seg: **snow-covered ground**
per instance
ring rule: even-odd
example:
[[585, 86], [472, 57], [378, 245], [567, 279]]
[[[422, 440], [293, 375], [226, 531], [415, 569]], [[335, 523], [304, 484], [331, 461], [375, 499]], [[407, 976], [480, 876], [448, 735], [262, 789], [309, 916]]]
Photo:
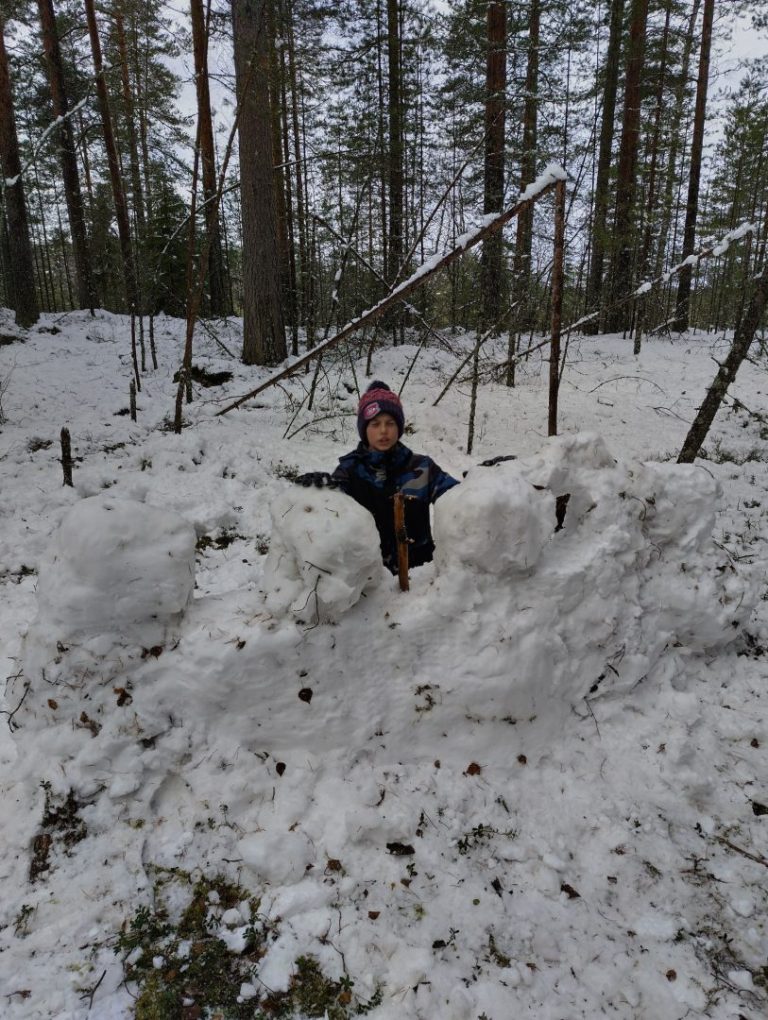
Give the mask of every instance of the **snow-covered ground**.
[[[364, 387], [366, 355], [354, 345], [324, 369], [313, 411], [297, 406], [312, 377], [302, 375], [221, 418], [215, 411], [268, 376], [227, 356], [238, 348], [236, 322], [198, 332], [195, 364], [233, 379], [195, 392], [181, 436], [169, 431], [184, 324], [157, 321], [159, 369], [144, 375], [137, 424], [128, 417], [129, 333], [125, 319], [102, 312], [52, 317], [0, 351], [0, 678], [6, 683], [0, 725], [0, 879], [0, 1016], [11, 1018], [202, 1017], [194, 961], [211, 946], [183, 930], [198, 897], [206, 932], [233, 960], [237, 996], [219, 1015], [230, 1017], [310, 1016], [479, 1020], [594, 1018], [756, 1020], [768, 1011], [766, 688], [766, 423], [759, 418], [766, 382], [764, 358], [746, 365], [709, 438], [706, 459], [681, 468], [673, 460], [728, 342], [712, 335], [647, 340], [638, 359], [621, 337], [572, 338], [561, 393], [561, 437], [546, 439], [547, 365], [533, 354], [512, 390], [489, 382], [480, 392], [474, 454], [465, 455], [469, 386], [458, 383], [436, 408], [431, 405], [472, 340], [422, 351], [403, 391], [409, 445], [464, 481], [435, 505], [436, 561], [414, 572], [408, 594], [380, 567], [370, 518], [340, 492], [293, 486], [295, 472], [328, 469], [355, 443], [356, 381]], [[372, 374], [399, 389], [417, 349], [408, 345], [374, 353]], [[65, 424], [73, 435], [74, 488], [62, 486], [58, 432]], [[150, 1013], [148, 992], [181, 987], [184, 999]], [[322, 970], [325, 997], [298, 994]], [[556, 499], [568, 494], [563, 528], [556, 531]], [[485, 468], [477, 462], [504, 454], [516, 458]], [[3, 312], [0, 334], [14, 336], [12, 319]], [[501, 341], [486, 357], [504, 361]]]

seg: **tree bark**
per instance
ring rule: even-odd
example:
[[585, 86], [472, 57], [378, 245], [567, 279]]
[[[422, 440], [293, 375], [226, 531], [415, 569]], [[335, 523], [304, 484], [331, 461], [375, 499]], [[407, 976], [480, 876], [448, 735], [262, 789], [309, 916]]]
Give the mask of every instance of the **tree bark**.
[[209, 272], [208, 281], [210, 292], [210, 313], [214, 316], [225, 316], [228, 311], [222, 250], [217, 207], [213, 200], [217, 190], [214, 142], [208, 73], [208, 35], [202, 0], [190, 0], [194, 66], [200, 140], [201, 174], [205, 213], [206, 233], [210, 240]]
[[[597, 170], [594, 193], [594, 206], [591, 236], [591, 257], [587, 282], [585, 307], [587, 312], [597, 311], [601, 305], [605, 257], [607, 245], [607, 218], [609, 194], [609, 187], [620, 60], [624, 4], [624, 0], [612, 0], [608, 47], [605, 66], [605, 75]], [[599, 316], [592, 320], [586, 332], [599, 332]]]
[[[690, 160], [690, 167], [681, 262], [694, 252], [702, 160], [713, 19], [714, 15], [714, 0], [704, 0], [701, 46], [696, 95], [693, 132]], [[676, 308], [675, 327], [680, 333], [688, 329], [689, 321], [692, 269], [687, 265], [681, 272], [679, 277]]]
[[[535, 178], [535, 162], [537, 143], [537, 130], [540, 24], [540, 0], [531, 0], [529, 16], [529, 31], [522, 141], [520, 187], [521, 194]], [[530, 308], [530, 296], [533, 208], [523, 210], [517, 222], [514, 263], [514, 295], [520, 302], [520, 312], [517, 317], [517, 328], [521, 330], [528, 328], [532, 319]]]
[[238, 126], [243, 234], [244, 331], [243, 360], [245, 364], [275, 364], [285, 358], [287, 353], [280, 289], [274, 166], [272, 156], [272, 127], [269, 97], [269, 45], [266, 0], [232, 0], [237, 92], [241, 114]]
[[84, 0], [88, 28], [95, 72], [97, 94], [116, 216], [124, 276], [125, 293], [128, 311], [138, 310], [138, 294], [128, 211], [123, 188], [106, 83], [101, 46], [94, 6], [94, 0]]
[[639, 145], [641, 120], [641, 81], [645, 58], [646, 31], [648, 11], [648, 0], [633, 0], [631, 10], [630, 35], [627, 63], [621, 140], [619, 155], [615, 214], [612, 274], [612, 303], [616, 308], [607, 321], [607, 330], [618, 331], [628, 328], [631, 315], [631, 306], [619, 302], [631, 292], [634, 247], [635, 225], [633, 220], [636, 201], [637, 154]]
[[552, 331], [550, 351], [549, 382], [548, 436], [557, 435], [558, 400], [560, 376], [560, 342], [561, 338], [564, 268], [565, 200], [566, 196], [565, 181], [559, 180], [555, 189], [555, 223], [552, 280]]
[[549, 180], [545, 183], [543, 177], [540, 189], [530, 198], [523, 200], [500, 214], [479, 230], [459, 238], [459, 243], [450, 251], [439, 259], [432, 259], [395, 288], [383, 299], [350, 322], [328, 340], [318, 345], [285, 369], [217, 413], [222, 415], [239, 406], [259, 393], [291, 375], [323, 352], [381, 317], [395, 302], [403, 300], [462, 255], [519, 214], [528, 204], [536, 201], [554, 188], [560, 177], [558, 173], [549, 175]]
[[387, 0], [387, 43], [389, 143], [388, 162], [389, 224], [388, 279], [393, 286], [400, 275], [404, 246], [403, 241], [403, 113], [401, 91], [399, 0]]
[[[142, 249], [146, 234], [146, 218], [136, 126], [134, 94], [130, 79], [125, 29], [122, 11], [118, 3], [114, 9], [115, 28], [120, 60], [121, 80], [126, 126], [129, 146], [130, 176], [137, 241], [139, 249]], [[139, 296], [143, 299], [143, 287], [139, 287], [139, 279], [143, 274], [137, 264], [137, 288], [142, 292]]]
[[[484, 199], [483, 212], [487, 214], [500, 212], [503, 207], [505, 158], [506, 54], [506, 1], [488, 3], [487, 21], [484, 179]], [[487, 327], [498, 321], [504, 301], [503, 235], [499, 230], [483, 242], [481, 257], [482, 326]], [[532, 7], [537, 9], [539, 0], [533, 0]], [[531, 152], [528, 164], [536, 157]]]
[[4, 19], [0, 15], [0, 163], [4, 180], [4, 194], [10, 256], [10, 269], [13, 305], [16, 324], [25, 328], [34, 324], [39, 319], [39, 307], [34, 284], [35, 278], [27, 214], [8, 60], [4, 37], [5, 29]]
[[747, 355], [765, 308], [768, 295], [768, 260], [765, 260], [761, 274], [757, 277], [750, 302], [735, 334], [731, 350], [719, 369], [691, 426], [677, 460], [678, 463], [692, 463], [698, 454], [729, 387], [733, 382], [739, 368]]
[[59, 155], [71, 237], [77, 284], [77, 299], [79, 308], [93, 310], [97, 301], [92, 273], [84, 209], [80, 184], [77, 156], [65, 85], [64, 73], [53, 0], [38, 0], [38, 7], [43, 47], [48, 71], [54, 117], [60, 120], [59, 136], [60, 144]]

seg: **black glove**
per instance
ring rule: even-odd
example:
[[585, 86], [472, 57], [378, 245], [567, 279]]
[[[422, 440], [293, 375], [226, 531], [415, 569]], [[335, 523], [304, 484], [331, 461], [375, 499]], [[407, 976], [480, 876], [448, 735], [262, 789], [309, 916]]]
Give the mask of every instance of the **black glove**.
[[304, 487], [331, 488], [339, 488], [339, 483], [331, 477], [328, 472], [309, 472], [296, 477], [295, 483]]
[[[516, 455], [501, 455], [478, 463], [478, 466], [487, 467], [493, 467], [501, 463], [517, 459]], [[462, 472], [462, 477], [466, 478], [468, 471], [466, 470]]]
[[516, 455], [500, 455], [484, 461], [480, 462], [478, 466], [491, 467], [496, 466], [497, 464], [517, 459]]

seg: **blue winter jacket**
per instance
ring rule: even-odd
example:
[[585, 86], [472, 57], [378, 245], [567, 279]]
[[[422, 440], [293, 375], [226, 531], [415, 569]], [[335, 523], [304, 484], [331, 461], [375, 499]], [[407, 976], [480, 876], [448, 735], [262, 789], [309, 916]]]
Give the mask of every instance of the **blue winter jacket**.
[[406, 531], [409, 541], [409, 566], [413, 567], [431, 561], [434, 548], [430, 524], [429, 505], [459, 482], [444, 471], [429, 457], [416, 454], [399, 442], [391, 449], [384, 452], [375, 451], [360, 443], [356, 449], [342, 457], [332, 476], [342, 490], [367, 509], [373, 515], [380, 537], [382, 557], [385, 565], [393, 573], [397, 573], [398, 557], [394, 523], [393, 494], [399, 491], [412, 498], [404, 501]]

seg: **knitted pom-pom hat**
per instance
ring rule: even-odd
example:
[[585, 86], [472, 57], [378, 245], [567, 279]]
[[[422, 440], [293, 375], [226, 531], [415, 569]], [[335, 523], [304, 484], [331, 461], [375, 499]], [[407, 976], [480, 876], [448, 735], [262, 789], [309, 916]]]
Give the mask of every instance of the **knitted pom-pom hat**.
[[397, 422], [398, 432], [398, 438], [402, 437], [404, 426], [404, 414], [401, 402], [397, 394], [390, 389], [387, 384], [379, 380], [374, 380], [362, 396], [359, 402], [357, 416], [357, 422], [358, 432], [362, 441], [366, 442], [366, 431], [368, 423], [380, 414], [388, 414]]

